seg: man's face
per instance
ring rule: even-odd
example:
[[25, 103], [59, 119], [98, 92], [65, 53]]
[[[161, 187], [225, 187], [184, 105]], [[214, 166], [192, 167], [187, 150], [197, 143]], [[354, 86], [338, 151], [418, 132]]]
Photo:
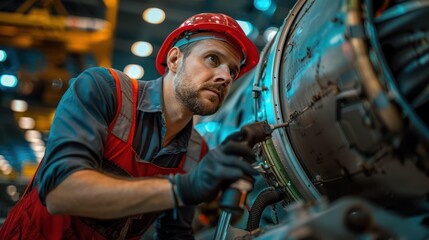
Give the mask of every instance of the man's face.
[[226, 42], [208, 39], [199, 41], [192, 49], [188, 57], [185, 60], [182, 53], [182, 58], [179, 64], [177, 73], [174, 79], [174, 84], [176, 97], [182, 105], [189, 109], [193, 114], [200, 115], [209, 115], [215, 113], [220, 107], [223, 102], [232, 82], [239, 73], [239, 68], [241, 60], [241, 53]]

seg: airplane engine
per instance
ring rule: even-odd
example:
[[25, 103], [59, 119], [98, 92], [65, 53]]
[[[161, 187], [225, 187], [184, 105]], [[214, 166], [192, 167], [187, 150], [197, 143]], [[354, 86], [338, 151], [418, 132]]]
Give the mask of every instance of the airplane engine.
[[[266, 121], [270, 124], [290, 123], [288, 127], [274, 130], [270, 139], [254, 146], [263, 181], [269, 186], [282, 194], [280, 200], [285, 216], [274, 225], [258, 225], [258, 231], [247, 229], [240, 235], [262, 239], [296, 239], [298, 230], [306, 229], [303, 236], [320, 236], [313, 239], [347, 239], [365, 234], [369, 236], [391, 236], [409, 239], [427, 239], [429, 235], [429, 126], [429, 10], [429, 1], [311, 0], [296, 1], [294, 8], [287, 15], [275, 38], [267, 44], [262, 53], [257, 69], [240, 79], [218, 114], [201, 118], [196, 127], [212, 146], [219, 144], [226, 136], [247, 124], [257, 121]], [[329, 228], [329, 221], [336, 226]]]

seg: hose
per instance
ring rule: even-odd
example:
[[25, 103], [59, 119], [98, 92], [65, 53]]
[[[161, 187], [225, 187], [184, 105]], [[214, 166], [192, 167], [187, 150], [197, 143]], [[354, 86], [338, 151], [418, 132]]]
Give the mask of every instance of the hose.
[[269, 205], [276, 203], [282, 200], [283, 200], [284, 196], [283, 192], [278, 189], [268, 188], [266, 188], [260, 192], [255, 200], [249, 213], [249, 216], [247, 226], [247, 231], [251, 232], [259, 227], [260, 220], [263, 212], [265, 208]]

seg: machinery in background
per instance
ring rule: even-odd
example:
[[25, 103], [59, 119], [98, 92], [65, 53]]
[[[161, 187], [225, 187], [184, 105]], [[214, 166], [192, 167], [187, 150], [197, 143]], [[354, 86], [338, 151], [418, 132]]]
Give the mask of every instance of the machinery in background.
[[[16, 204], [32, 176], [36, 170], [38, 162], [43, 157], [45, 143], [40, 137], [29, 140], [27, 136], [36, 134], [47, 135], [56, 105], [68, 87], [70, 78], [89, 66], [97, 65], [111, 67], [113, 44], [117, 18], [119, 0], [85, 1], [61, 0], [16, 0], [0, 2], [0, 114], [1, 118], [0, 127], [0, 227], [12, 207]], [[21, 122], [28, 123], [26, 127], [21, 126]], [[21, 108], [18, 112], [16, 101]], [[10, 110], [14, 104], [14, 113]]]
[[[245, 223], [230, 227], [227, 238], [248, 239], [429, 239], [429, 231], [429, 93], [429, 1], [421, 0], [397, 1], [343, 0], [300, 0], [289, 13], [277, 35], [264, 49], [257, 69], [244, 77], [217, 114], [201, 118], [196, 127], [212, 146], [219, 144], [226, 136], [243, 126], [256, 121], [264, 121], [274, 125], [290, 122], [288, 127], [274, 131], [271, 138], [255, 145], [254, 150], [258, 157], [258, 164], [265, 189], [249, 198], [251, 209]], [[268, 218], [263, 213], [270, 210], [270, 205], [275, 209]]]
[[[3, 3], [0, 9], [0, 44], [24, 49], [39, 48], [46, 54], [47, 64], [52, 64], [47, 67], [47, 71], [57, 69], [63, 62], [65, 57], [64, 54], [73, 54], [78, 55], [92, 53], [98, 65], [109, 67], [111, 66], [111, 57], [113, 45], [113, 37], [116, 26], [116, 20], [118, 5], [118, 0], [105, 0], [101, 1], [96, 5], [92, 2], [67, 1], [55, 0], [48, 1], [40, 0], [19, 0], [14, 3]], [[86, 16], [80, 16], [75, 13], [78, 8], [87, 8]]]
[[65, 0], [16, 0], [14, 1], [6, 1], [0, 5], [0, 50], [10, 55], [17, 55], [12, 58], [14, 63], [0, 62], [0, 77], [5, 74], [12, 75], [16, 78], [15, 86], [3, 91], [0, 83], [0, 93], [4, 92], [16, 98], [24, 98], [43, 106], [54, 108], [68, 87], [70, 79], [89, 67], [96, 66], [111, 67], [118, 10], [118, 0], [87, 1]]

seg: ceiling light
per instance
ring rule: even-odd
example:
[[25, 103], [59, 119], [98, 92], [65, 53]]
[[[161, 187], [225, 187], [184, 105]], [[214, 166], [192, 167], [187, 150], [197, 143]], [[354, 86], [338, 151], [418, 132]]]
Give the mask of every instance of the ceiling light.
[[41, 132], [40, 132], [36, 130], [29, 130], [25, 132], [25, 139], [29, 142], [37, 142], [42, 141], [41, 138], [42, 137]]
[[18, 80], [16, 76], [15, 75], [5, 74], [0, 76], [0, 85], [5, 86], [3, 87], [8, 87], [12, 88], [17, 86], [18, 82]]
[[4, 50], [0, 50], [0, 62], [4, 62], [7, 58], [7, 54]]
[[146, 57], [150, 55], [152, 53], [153, 49], [152, 45], [150, 43], [143, 41], [138, 41], [134, 43], [131, 48], [132, 53], [140, 57]]
[[7, 186], [6, 190], [7, 194], [11, 196], [12, 195], [16, 193], [17, 191], [17, 187], [14, 185], [11, 185]]
[[29, 117], [23, 117], [19, 118], [18, 124], [20, 128], [25, 129], [33, 129], [35, 126], [35, 120], [33, 118]]
[[144, 69], [140, 65], [134, 64], [128, 64], [124, 69], [124, 73], [125, 73], [131, 78], [137, 79], [141, 79], [143, 77], [144, 73]]
[[272, 1], [270, 0], [254, 0], [254, 7], [257, 9], [261, 11], [265, 11], [269, 9], [272, 3]]
[[162, 23], [165, 19], [165, 13], [162, 9], [156, 8], [147, 8], [143, 13], [143, 18], [146, 22], [154, 24], [158, 24]]
[[36, 161], [40, 163], [42, 160], [44, 156], [44, 152], [34, 152], [34, 153], [36, 157]]
[[266, 29], [263, 34], [263, 39], [267, 42], [269, 42], [274, 38], [278, 31], [278, 28], [274, 27], [270, 27]]
[[8, 164], [8, 161], [4, 159], [0, 159], [0, 167], [6, 164]]
[[16, 100], [12, 100], [10, 106], [11, 110], [17, 112], [23, 112], [27, 111], [28, 107], [28, 106], [27, 102], [23, 100], [19, 100], [15, 99]]
[[247, 35], [249, 35], [253, 30], [253, 26], [250, 22], [239, 20], [237, 20], [238, 23], [245, 33]]
[[9, 175], [12, 171], [13, 170], [11, 166], [12, 165], [6, 164], [4, 166], [3, 164], [0, 168], [2, 172], [6, 175]]

